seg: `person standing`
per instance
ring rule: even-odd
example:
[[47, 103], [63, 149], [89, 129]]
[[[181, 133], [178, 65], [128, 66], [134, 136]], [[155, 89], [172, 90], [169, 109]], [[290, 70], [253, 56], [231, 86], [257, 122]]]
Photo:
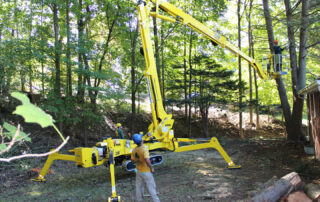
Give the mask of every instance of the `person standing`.
[[144, 201], [143, 198], [144, 186], [146, 186], [148, 191], [152, 198], [153, 202], [160, 202], [156, 192], [156, 185], [153, 177], [154, 169], [151, 164], [149, 153], [148, 149], [143, 146], [143, 142], [142, 135], [140, 134], [134, 134], [133, 136], [133, 140], [136, 145], [137, 143], [137, 147], [134, 148], [131, 154], [131, 161], [136, 164], [136, 198], [137, 202]]
[[124, 136], [122, 128], [121, 123], [117, 123], [116, 136], [116, 138], [123, 139], [124, 139]]
[[285, 48], [281, 48], [278, 44], [278, 41], [276, 40], [274, 40], [274, 66], [275, 64], [274, 69], [274, 71], [279, 72], [281, 73], [282, 71], [282, 52], [284, 49]]

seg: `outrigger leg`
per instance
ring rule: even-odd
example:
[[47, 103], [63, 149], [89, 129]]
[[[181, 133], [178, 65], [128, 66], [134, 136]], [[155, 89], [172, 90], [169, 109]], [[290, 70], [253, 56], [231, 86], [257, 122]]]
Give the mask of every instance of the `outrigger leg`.
[[51, 165], [54, 160], [59, 160], [72, 161], [76, 161], [75, 157], [76, 156], [72, 155], [61, 154], [57, 152], [56, 153], [50, 154], [47, 159], [45, 164], [37, 178], [33, 179], [30, 180], [40, 182], [46, 181], [45, 178], [44, 178], [48, 171]]
[[176, 147], [175, 152], [182, 152], [196, 150], [208, 148], [212, 148], [217, 150], [227, 163], [228, 164], [227, 168], [232, 169], [241, 168], [241, 166], [234, 163], [229, 156], [222, 147], [216, 137], [214, 137], [209, 140], [210, 139], [197, 139], [181, 138], [177, 138], [177, 143], [181, 142], [207, 142], [205, 143], [196, 144], [192, 145], [184, 146], [179, 147], [178, 144], [177, 145], [178, 147]]
[[112, 191], [112, 196], [108, 198], [108, 202], [118, 202], [122, 201], [120, 200], [120, 196], [117, 196], [116, 192], [115, 179], [115, 168], [114, 170], [115, 165], [113, 153], [112, 149], [109, 153], [110, 172], [111, 183]]

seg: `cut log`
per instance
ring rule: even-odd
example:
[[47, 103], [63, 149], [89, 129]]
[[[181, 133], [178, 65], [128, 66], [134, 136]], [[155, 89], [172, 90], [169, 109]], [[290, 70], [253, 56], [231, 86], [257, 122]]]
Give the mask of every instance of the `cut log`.
[[319, 198], [320, 194], [320, 186], [317, 184], [309, 183], [311, 184], [307, 184], [304, 189], [307, 195], [313, 200], [315, 200]]
[[274, 183], [263, 190], [252, 198], [252, 201], [257, 202], [275, 202], [282, 198], [287, 196], [293, 191], [299, 190], [303, 188], [303, 183], [301, 179], [297, 173], [293, 172], [286, 175]]
[[302, 191], [296, 191], [292, 193], [287, 197], [283, 200], [281, 201], [286, 202], [312, 202], [312, 200]]

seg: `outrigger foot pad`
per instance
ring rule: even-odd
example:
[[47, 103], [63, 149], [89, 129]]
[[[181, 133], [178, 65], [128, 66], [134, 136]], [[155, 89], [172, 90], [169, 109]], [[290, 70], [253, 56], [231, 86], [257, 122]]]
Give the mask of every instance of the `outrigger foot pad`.
[[108, 200], [108, 202], [120, 202], [121, 200], [120, 201], [120, 196], [116, 196], [118, 197], [112, 197], [114, 198], [109, 197]]
[[240, 169], [241, 167], [241, 165], [238, 165], [235, 164], [227, 166], [228, 169]]
[[31, 179], [31, 181], [38, 182], [44, 182], [47, 180], [44, 178], [39, 176], [39, 177]]

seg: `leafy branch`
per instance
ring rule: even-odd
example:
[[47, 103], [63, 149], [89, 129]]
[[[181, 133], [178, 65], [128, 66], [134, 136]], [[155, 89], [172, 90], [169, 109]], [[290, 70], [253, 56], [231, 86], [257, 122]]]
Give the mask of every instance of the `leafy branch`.
[[16, 141], [17, 137], [19, 136], [20, 126], [19, 124], [15, 134], [8, 145], [7, 147], [5, 142], [4, 144], [4, 137], [2, 127], [1, 130], [2, 143], [0, 149], [3, 147], [6, 147], [2, 150], [0, 150], [0, 155], [1, 155], [6, 152], [9, 151]]
[[[59, 151], [68, 141], [69, 139], [69, 135], [63, 142], [62, 144], [61, 144], [56, 148], [55, 149], [50, 151], [50, 152], [38, 154], [26, 154], [12, 157], [8, 158], [0, 158], [0, 163], [1, 161], [4, 162], [8, 162], [19, 159], [23, 158], [38, 157], [42, 157], [47, 156], [54, 153]], [[14, 141], [10, 141], [13, 142], [14, 144]], [[1, 152], [0, 154], [1, 156]], [[18, 130], [17, 131], [18, 133]]]
[[[22, 102], [22, 105], [17, 106], [16, 110], [12, 113], [16, 114], [21, 115], [27, 123], [37, 123], [43, 128], [50, 126], [52, 126], [60, 136], [63, 141], [62, 144], [52, 151], [46, 153], [38, 154], [26, 154], [12, 157], [8, 158], [0, 158], [0, 161], [9, 162], [13, 160], [30, 157], [41, 157], [49, 155], [60, 150], [68, 141], [69, 137], [65, 139], [62, 134], [55, 125], [53, 118], [49, 114], [45, 113], [42, 109], [31, 103], [26, 95], [14, 91], [11, 95]], [[20, 129], [20, 124], [17, 128], [6, 123], [0, 129], [0, 135], [2, 139], [0, 145], [0, 156], [4, 153], [9, 151], [15, 143], [22, 140], [31, 141], [31, 139], [24, 133]], [[5, 143], [4, 141], [5, 137], [11, 141], [9, 143]], [[3, 129], [6, 129], [7, 132], [4, 132]]]

